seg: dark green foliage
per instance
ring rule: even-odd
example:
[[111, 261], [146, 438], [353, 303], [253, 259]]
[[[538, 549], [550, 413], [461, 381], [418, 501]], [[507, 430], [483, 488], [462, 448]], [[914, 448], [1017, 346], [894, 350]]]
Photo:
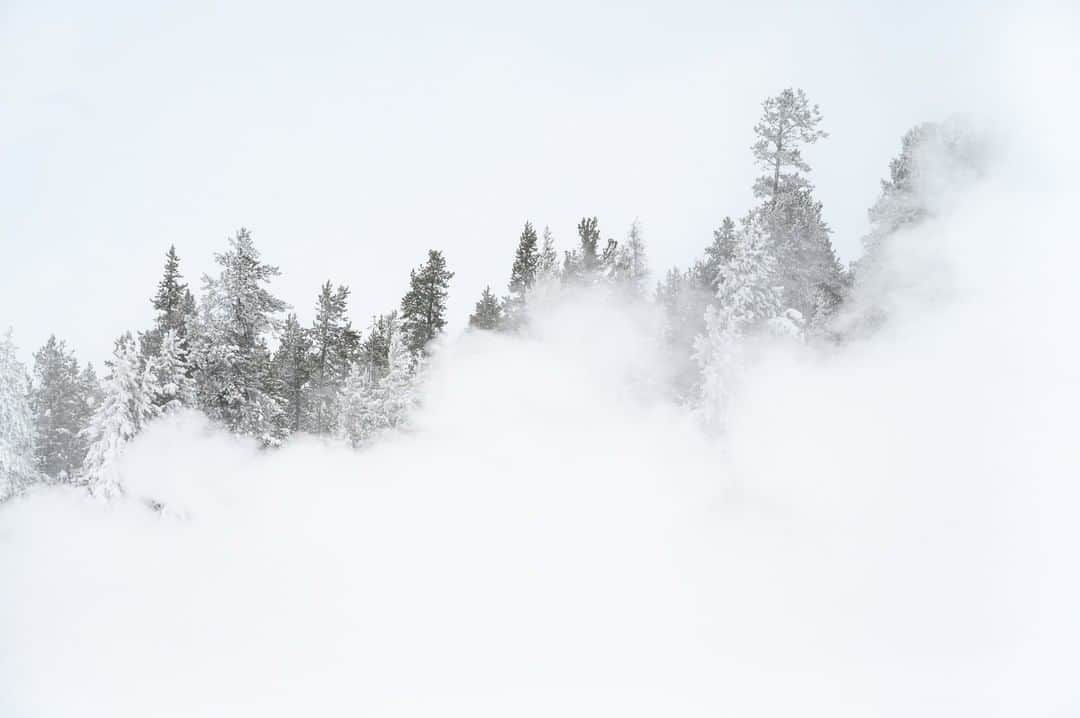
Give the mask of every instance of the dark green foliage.
[[272, 362], [272, 373], [277, 384], [277, 392], [283, 403], [282, 426], [290, 433], [299, 431], [309, 410], [307, 391], [312, 372], [311, 340], [308, 331], [301, 327], [295, 314], [290, 314], [285, 321], [280, 345], [274, 355]]
[[180, 261], [174, 246], [170, 246], [166, 258], [163, 274], [155, 294], [150, 300], [155, 310], [154, 328], [139, 335], [140, 351], [143, 357], [157, 356], [160, 351], [162, 339], [167, 332], [172, 331], [180, 342], [181, 347], [186, 354], [189, 325], [193, 323], [196, 309], [194, 297], [186, 284], [180, 271]]
[[31, 392], [31, 403], [36, 429], [35, 458], [37, 469], [52, 480], [73, 480], [86, 452], [86, 445], [79, 432], [85, 427], [93, 409], [91, 402], [97, 390], [95, 378], [90, 370], [81, 375], [76, 358], [63, 341], [51, 335], [45, 345], [34, 354], [33, 382]]
[[343, 285], [334, 289], [328, 280], [322, 287], [317, 303], [315, 321], [310, 331], [311, 353], [311, 418], [307, 430], [316, 434], [328, 435], [336, 432], [342, 392], [349, 372], [349, 368], [357, 353], [360, 338], [352, 328], [347, 316], [347, 304], [349, 289]]
[[502, 307], [498, 298], [491, 292], [490, 287], [485, 287], [480, 300], [476, 304], [474, 313], [469, 318], [469, 326], [475, 329], [491, 331], [499, 329], [503, 318]]
[[509, 288], [512, 298], [523, 298], [525, 294], [535, 283], [537, 271], [540, 263], [540, 255], [538, 245], [538, 237], [530, 222], [527, 221], [520, 237], [512, 268]]
[[580, 269], [583, 274], [588, 275], [597, 271], [600, 265], [599, 245], [600, 234], [598, 228], [598, 219], [594, 217], [584, 217], [579, 223], [577, 229], [580, 243], [579, 252]]
[[391, 336], [395, 326], [400, 326], [396, 310], [373, 318], [366, 337], [359, 347], [359, 362], [368, 369], [369, 379], [375, 380], [385, 375], [389, 369], [389, 350]]
[[410, 271], [410, 289], [403, 298], [401, 306], [402, 328], [406, 345], [410, 352], [416, 355], [426, 353], [429, 343], [442, 331], [446, 324], [446, 302], [450, 280], [455, 274], [447, 269], [445, 259], [439, 250], [429, 250], [427, 261], [418, 268]]

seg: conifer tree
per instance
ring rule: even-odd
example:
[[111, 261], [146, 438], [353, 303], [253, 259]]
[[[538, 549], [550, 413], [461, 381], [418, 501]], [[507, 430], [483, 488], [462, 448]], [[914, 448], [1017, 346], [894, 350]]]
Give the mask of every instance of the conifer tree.
[[82, 434], [89, 447], [79, 476], [94, 495], [103, 498], [110, 498], [122, 492], [122, 487], [116, 464], [128, 442], [132, 440], [149, 420], [158, 415], [160, 410], [153, 400], [160, 390], [156, 383], [152, 367], [141, 361], [131, 334], [126, 334], [116, 341], [112, 360], [108, 364], [110, 372], [103, 383], [103, 399]]
[[518, 243], [512, 268], [509, 289], [511, 297], [516, 301], [523, 301], [526, 293], [534, 285], [541, 258], [538, 246], [538, 237], [530, 222], [526, 222]]
[[103, 391], [96, 372], [92, 364], [88, 362], [83, 368], [79, 376], [79, 383], [87, 408], [86, 416], [90, 416], [103, 399]]
[[29, 378], [25, 366], [17, 359], [17, 352], [10, 328], [0, 339], [0, 503], [20, 492], [34, 482], [37, 474], [34, 457], [34, 423], [29, 394], [30, 390]]
[[221, 421], [232, 431], [257, 438], [266, 445], [274, 445], [280, 441], [282, 407], [270, 369], [269, 337], [280, 329], [281, 322], [278, 315], [288, 307], [264, 286], [281, 273], [277, 267], [264, 263], [248, 231], [242, 228], [229, 242], [228, 250], [214, 256], [222, 271], [217, 278], [204, 277], [204, 298], [197, 343], [195, 365], [201, 405], [210, 417]]
[[849, 295], [856, 297], [849, 312], [845, 312], [843, 334], [872, 329], [885, 320], [892, 297], [907, 281], [892, 272], [884, 259], [889, 250], [905, 230], [915, 227], [935, 215], [937, 198], [948, 195], [941, 189], [960, 187], [980, 176], [983, 170], [984, 149], [978, 135], [962, 120], [953, 119], [940, 123], [921, 123], [902, 135], [900, 154], [890, 160], [888, 178], [881, 181], [880, 195], [868, 211], [870, 230], [862, 239], [864, 252], [850, 271], [840, 296], [822, 295], [821, 302], [833, 305], [832, 313], [836, 315], [839, 304]]
[[419, 267], [410, 272], [410, 289], [402, 299], [401, 310], [402, 330], [404, 334], [404, 340], [409, 351], [418, 355], [424, 354], [431, 341], [442, 331], [446, 324], [446, 302], [450, 280], [455, 274], [447, 269], [445, 259], [439, 250], [429, 250], [428, 260]]
[[569, 286], [580, 285], [584, 280], [583, 265], [580, 251], [576, 249], [564, 251], [564, 256], [561, 269], [559, 273], [562, 281], [563, 285]]
[[307, 418], [310, 414], [309, 401], [309, 383], [312, 372], [312, 359], [310, 333], [305, 328], [301, 327], [295, 314], [289, 314], [283, 326], [281, 342], [272, 359], [272, 370], [282, 402], [283, 413], [281, 419], [284, 429], [289, 433], [299, 432], [307, 423]]
[[51, 480], [66, 481], [73, 479], [82, 462], [86, 448], [80, 432], [89, 417], [90, 403], [86, 384], [80, 376], [79, 367], [74, 355], [63, 341], [51, 335], [45, 345], [35, 353], [31, 398], [35, 427], [35, 460], [38, 471]]
[[580, 272], [588, 279], [599, 270], [601, 261], [599, 244], [600, 236], [597, 217], [585, 217], [578, 223]]
[[669, 344], [672, 358], [672, 373], [671, 378], [674, 397], [681, 402], [691, 402], [700, 396], [701, 369], [693, 357], [695, 340], [706, 330], [704, 321], [706, 310], [716, 299], [715, 291], [710, 289], [703, 263], [698, 262], [685, 272], [673, 267], [667, 272], [663, 281], [657, 284], [655, 300], [663, 312], [665, 341]]
[[397, 320], [391, 317], [387, 325], [388, 348], [386, 373], [375, 379], [357, 363], [348, 377], [345, 393], [343, 417], [340, 432], [354, 447], [361, 445], [380, 433], [404, 426], [415, 402], [413, 386], [418, 357], [408, 349], [407, 340]]
[[616, 247], [614, 262], [614, 280], [633, 297], [640, 297], [644, 295], [646, 282], [648, 275], [648, 268], [644, 238], [639, 221], [635, 219], [628, 230], [626, 240]]
[[512, 268], [510, 281], [508, 286], [509, 294], [500, 313], [504, 315], [504, 322], [507, 328], [516, 328], [525, 322], [525, 316], [527, 295], [536, 282], [541, 259], [536, 232], [530, 222], [526, 222], [518, 243]]
[[480, 300], [476, 304], [475, 311], [469, 318], [469, 326], [475, 329], [493, 331], [501, 328], [503, 316], [500, 302], [490, 290], [490, 285], [484, 289]]
[[880, 195], [868, 212], [870, 231], [862, 239], [865, 254], [859, 261], [858, 266], [866, 266], [876, 261], [881, 245], [902, 229], [916, 225], [933, 214], [932, 198], [940, 193], [936, 191], [943, 184], [955, 185], [978, 176], [982, 170], [982, 148], [976, 134], [962, 120], [954, 119], [940, 123], [922, 123], [908, 130], [902, 137], [900, 153], [889, 162], [889, 179], [882, 180]]
[[380, 421], [387, 429], [399, 428], [405, 425], [414, 401], [413, 382], [413, 373], [418, 356], [408, 348], [405, 334], [401, 331], [392, 331], [389, 348], [389, 368], [385, 377], [381, 380], [379, 389]]
[[785, 89], [776, 96], [765, 99], [761, 118], [754, 128], [757, 139], [752, 148], [756, 163], [766, 172], [754, 182], [754, 194], [764, 201], [757, 211], [758, 220], [765, 229], [772, 245], [786, 305], [798, 311], [808, 320], [812, 319], [823, 291], [836, 291], [843, 281], [842, 270], [829, 238], [831, 230], [821, 217], [821, 204], [814, 199], [812, 185], [805, 176], [811, 169], [802, 156], [802, 148], [828, 136], [819, 126], [822, 119], [819, 107], [811, 106], [803, 90]]
[[380, 428], [379, 415], [377, 411], [377, 393], [379, 379], [374, 378], [370, 369], [356, 362], [351, 368], [345, 387], [342, 418], [340, 430], [343, 438], [356, 448], [362, 445], [375, 435]]
[[777, 269], [784, 292], [784, 301], [786, 305], [800, 312], [808, 321], [812, 320], [818, 307], [818, 299], [824, 294], [839, 294], [844, 281], [843, 269], [832, 246], [829, 236], [831, 231], [822, 218], [822, 204], [815, 200], [809, 188], [802, 188], [784, 194], [761, 215], [768, 229], [778, 264]]
[[900, 154], [889, 162], [889, 178], [881, 181], [881, 194], [867, 213], [872, 230], [862, 239], [866, 256], [874, 255], [882, 241], [904, 227], [913, 225], [925, 219], [929, 210], [919, 197], [918, 186], [923, 169], [920, 159], [926, 149], [941, 132], [941, 127], [933, 123], [923, 123], [912, 128], [902, 136]]
[[359, 354], [359, 363], [363, 365], [370, 379], [374, 380], [382, 377], [389, 369], [389, 348], [391, 327], [399, 325], [396, 310], [392, 312], [374, 317], [369, 327], [367, 336], [361, 344]]
[[553, 236], [549, 227], [545, 226], [542, 236], [542, 246], [540, 251], [537, 265], [536, 282], [553, 282], [559, 279], [560, 270], [559, 265], [559, 259]]
[[166, 255], [164, 274], [152, 303], [158, 314], [157, 322], [160, 329], [164, 331], [173, 331], [182, 337], [184, 328], [186, 297], [188, 293], [188, 285], [182, 282], [182, 276], [179, 270], [179, 258], [176, 253], [175, 246], [171, 245]]
[[730, 217], [725, 217], [718, 228], [713, 233], [713, 242], [706, 248], [703, 266], [705, 276], [713, 293], [719, 289], [719, 278], [721, 269], [730, 261], [733, 255], [737, 232], [736, 225]]
[[827, 133], [818, 128], [822, 118], [818, 105], [811, 106], [803, 90], [787, 88], [776, 96], [768, 98], [762, 103], [762, 117], [753, 129], [758, 138], [752, 146], [755, 161], [766, 172], [753, 183], [755, 196], [765, 199], [771, 204], [775, 204], [782, 193], [806, 187], [808, 183], [801, 173], [810, 172], [810, 167], [802, 158], [801, 147], [827, 137]]
[[190, 375], [190, 369], [187, 359], [187, 353], [182, 347], [182, 340], [175, 330], [168, 330], [162, 336], [157, 356], [146, 359], [152, 374], [156, 390], [151, 398], [155, 405], [161, 412], [172, 412], [184, 407], [194, 407], [196, 402], [195, 384]]
[[311, 368], [310, 377], [311, 413], [308, 431], [320, 435], [333, 435], [337, 433], [337, 425], [341, 409], [341, 400], [350, 365], [358, 350], [358, 337], [347, 318], [347, 301], [350, 289], [342, 285], [334, 289], [328, 280], [322, 287], [317, 303], [315, 321], [310, 331], [311, 343]]
[[166, 332], [173, 332], [177, 340], [177, 350], [181, 355], [185, 353], [188, 324], [194, 313], [194, 299], [180, 271], [180, 261], [173, 244], [166, 254], [163, 276], [151, 301], [155, 311], [155, 326], [140, 337], [141, 350], [145, 358], [159, 354], [162, 338]]
[[705, 333], [695, 341], [695, 357], [702, 371], [702, 413], [707, 422], [715, 422], [722, 417], [729, 403], [742, 366], [745, 336], [766, 328], [776, 333], [797, 334], [799, 329], [783, 306], [782, 290], [776, 285], [775, 262], [764, 228], [751, 216], [746, 221], [735, 243], [731, 260], [720, 269], [721, 276], [715, 304], [709, 306], [705, 315]]

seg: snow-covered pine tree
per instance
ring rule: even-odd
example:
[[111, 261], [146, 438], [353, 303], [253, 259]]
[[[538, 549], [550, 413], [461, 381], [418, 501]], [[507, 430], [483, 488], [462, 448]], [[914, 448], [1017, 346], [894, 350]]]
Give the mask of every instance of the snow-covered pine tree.
[[810, 188], [800, 188], [781, 195], [775, 204], [761, 208], [763, 221], [768, 229], [777, 259], [777, 271], [784, 290], [784, 303], [797, 310], [810, 321], [819, 307], [818, 299], [824, 295], [840, 295], [844, 284], [844, 272], [832, 246], [830, 238], [831, 230], [821, 217], [822, 205], [813, 196]]
[[562, 265], [559, 275], [564, 286], [574, 286], [582, 284], [584, 280], [583, 266], [581, 254], [578, 249], [564, 251]]
[[663, 337], [669, 348], [671, 365], [672, 394], [676, 400], [685, 403], [692, 403], [698, 400], [701, 374], [700, 368], [693, 357], [695, 339], [705, 331], [704, 319], [706, 310], [715, 300], [716, 294], [707, 278], [707, 271], [703, 262], [698, 260], [685, 272], [675, 266], [667, 272], [663, 280], [657, 283], [654, 300], [663, 313]]
[[934, 123], [923, 123], [908, 130], [902, 137], [900, 154], [889, 162], [889, 178], [881, 181], [881, 194], [868, 211], [871, 228], [867, 235], [862, 239], [865, 253], [860, 262], [872, 263], [882, 242], [902, 228], [916, 224], [928, 216], [928, 208], [919, 195], [919, 185], [924, 169], [921, 160], [926, 150], [941, 132], [940, 126]]
[[378, 390], [381, 421], [386, 428], [399, 428], [405, 425], [414, 403], [413, 374], [419, 354], [415, 354], [409, 349], [404, 332], [396, 330], [395, 326], [391, 332], [389, 348], [389, 366], [387, 374], [380, 382]]
[[368, 334], [360, 346], [359, 357], [359, 363], [364, 366], [370, 379], [375, 380], [380, 378], [388, 371], [389, 358], [389, 347], [391, 328], [399, 323], [396, 310], [373, 318], [368, 330]]
[[581, 264], [581, 271], [587, 278], [596, 273], [600, 267], [600, 249], [599, 245], [600, 235], [598, 228], [598, 221], [596, 217], [583, 217], [578, 226], [579, 246], [578, 250]]
[[562, 280], [564, 285], [591, 286], [603, 279], [610, 279], [614, 272], [614, 266], [617, 253], [617, 243], [610, 239], [603, 249], [600, 245], [600, 236], [597, 217], [583, 217], [577, 227], [579, 243], [577, 249], [565, 252], [562, 271]]
[[523, 301], [529, 289], [534, 285], [541, 258], [538, 246], [538, 237], [530, 221], [526, 222], [518, 243], [512, 268], [509, 289], [512, 298]]
[[272, 373], [278, 388], [277, 392], [283, 403], [283, 413], [281, 419], [285, 431], [289, 433], [297, 432], [307, 425], [310, 412], [309, 403], [309, 383], [312, 371], [311, 341], [309, 331], [301, 327], [295, 314], [289, 314], [284, 324], [280, 345], [272, 358]]
[[554, 239], [549, 227], [545, 226], [542, 235], [542, 245], [539, 255], [536, 274], [536, 283], [552, 283], [558, 280], [560, 275], [559, 258]]
[[503, 316], [503, 322], [508, 329], [513, 329], [521, 326], [525, 320], [527, 296], [536, 282], [541, 259], [537, 235], [531, 223], [526, 221], [517, 246], [508, 286], [509, 294], [500, 312]]
[[401, 308], [401, 322], [406, 344], [410, 352], [419, 355], [425, 353], [430, 342], [442, 331], [446, 324], [446, 301], [448, 294], [449, 283], [455, 274], [447, 269], [445, 259], [439, 250], [429, 250], [427, 261], [418, 268], [410, 271], [410, 289], [402, 299]]
[[249, 232], [242, 228], [229, 242], [229, 250], [215, 255], [215, 260], [222, 268], [218, 278], [204, 276], [204, 298], [197, 339], [193, 348], [196, 377], [201, 406], [211, 418], [221, 421], [232, 431], [259, 439], [266, 446], [280, 443], [283, 410], [270, 369], [269, 338], [280, 330], [281, 321], [277, 316], [289, 306], [274, 295], [264, 286], [281, 273], [278, 268], [263, 262]]
[[156, 391], [151, 400], [163, 412], [172, 412], [184, 407], [194, 407], [196, 402], [195, 382], [190, 377], [191, 372], [187, 359], [187, 351], [183, 348], [181, 336], [174, 330], [169, 329], [161, 336], [157, 355], [145, 359], [152, 372]]
[[334, 289], [328, 280], [322, 287], [317, 301], [315, 321], [309, 333], [311, 341], [310, 404], [311, 413], [305, 430], [318, 435], [334, 435], [338, 433], [342, 395], [351, 364], [358, 350], [359, 339], [347, 317], [347, 304], [349, 289], [343, 285]]
[[922, 123], [908, 130], [901, 139], [901, 152], [889, 162], [889, 178], [881, 181], [880, 195], [868, 212], [870, 231], [862, 239], [864, 254], [857, 264], [857, 270], [876, 261], [884, 242], [903, 228], [913, 226], [933, 215], [932, 198], [942, 195], [940, 187], [960, 184], [978, 177], [982, 171], [984, 148], [975, 132], [959, 117], [940, 123]]
[[765, 328], [778, 333], [791, 334], [799, 331], [793, 321], [797, 316], [784, 311], [782, 290], [776, 285], [775, 262], [764, 228], [752, 217], [745, 220], [729, 262], [721, 268], [719, 286], [715, 302], [705, 312], [705, 332], [695, 341], [694, 354], [702, 373], [701, 413], [706, 422], [716, 424], [720, 423], [729, 404], [742, 369], [745, 337]]
[[166, 332], [173, 332], [177, 341], [176, 350], [180, 356], [186, 355], [187, 334], [188, 324], [194, 313], [194, 299], [180, 271], [180, 260], [173, 244], [167, 252], [162, 278], [159, 282], [156, 293], [150, 300], [155, 310], [155, 320], [154, 327], [140, 336], [140, 347], [144, 357], [157, 356], [160, 351], [161, 341]]
[[469, 327], [480, 330], [493, 331], [501, 328], [503, 317], [501, 304], [498, 298], [493, 294], [489, 286], [484, 289], [480, 300], [476, 303], [474, 313], [469, 316]]
[[35, 428], [35, 460], [38, 471], [52, 481], [69, 481], [73, 479], [82, 463], [86, 448], [80, 433], [89, 417], [91, 399], [74, 355], [62, 341], [51, 335], [46, 343], [35, 353], [31, 397]]
[[92, 364], [88, 362], [84, 367], [79, 376], [79, 382], [85, 405], [85, 409], [84, 416], [88, 419], [100, 404], [103, 398], [102, 388], [96, 372]]
[[718, 228], [713, 233], [713, 242], [705, 249], [705, 257], [702, 263], [704, 274], [713, 293], [719, 289], [719, 281], [720, 271], [730, 260], [733, 254], [737, 235], [736, 223], [729, 217], [725, 217]]
[[755, 161], [766, 172], [753, 183], [754, 195], [764, 200], [756, 212], [774, 247], [778, 272], [784, 291], [784, 302], [808, 319], [813, 317], [821, 290], [837, 291], [843, 282], [843, 270], [837, 259], [829, 236], [831, 231], [821, 217], [821, 204], [814, 199], [812, 185], [804, 175], [812, 170], [802, 155], [802, 148], [829, 135], [819, 128], [822, 118], [818, 105], [811, 106], [803, 91], [788, 88], [763, 102], [761, 118], [754, 128], [757, 139], [752, 148]]
[[379, 379], [373, 378], [371, 368], [358, 362], [353, 364], [345, 384], [342, 417], [339, 429], [341, 436], [355, 448], [361, 446], [373, 437], [380, 429], [377, 393]]
[[617, 246], [614, 257], [614, 270], [613, 275], [616, 283], [633, 297], [642, 297], [646, 290], [645, 286], [648, 276], [648, 268], [644, 238], [639, 221], [635, 219], [628, 230], [626, 240]]
[[404, 426], [415, 403], [415, 397], [413, 388], [416, 368], [422, 357], [409, 351], [406, 338], [397, 319], [390, 317], [387, 328], [388, 348], [386, 373], [375, 379], [368, 370], [359, 363], [354, 365], [346, 384], [342, 426], [340, 432], [354, 447], [362, 445], [382, 432]]
[[125, 334], [117, 340], [112, 359], [108, 364], [110, 371], [103, 383], [103, 400], [82, 433], [89, 447], [79, 477], [96, 497], [109, 498], [123, 492], [116, 464], [125, 447], [139, 432], [147, 422], [160, 412], [153, 398], [161, 392], [155, 380], [152, 366], [144, 366], [131, 334]]
[[764, 199], [770, 204], [775, 204], [782, 193], [808, 186], [808, 182], [800, 172], [810, 172], [810, 167], [802, 157], [801, 146], [829, 137], [827, 133], [818, 128], [822, 118], [818, 105], [811, 106], [803, 90], [787, 88], [778, 94], [763, 101], [761, 118], [754, 128], [757, 139], [751, 147], [756, 163], [767, 172], [756, 180], [753, 187], [755, 196]]
[[880, 195], [868, 211], [870, 230], [862, 239], [863, 253], [851, 269], [847, 288], [854, 300], [842, 320], [839, 331], [845, 334], [873, 329], [886, 319], [893, 294], [903, 289], [910, 279], [896, 276], [885, 259], [891, 247], [908, 230], [935, 216], [942, 201], [953, 191], [978, 178], [983, 173], [986, 148], [979, 134], [962, 118], [953, 118], [941, 123], [923, 123], [912, 128], [902, 136], [900, 153], [889, 162], [889, 179], [882, 180]]
[[10, 328], [0, 339], [0, 503], [22, 491], [36, 480], [37, 473], [34, 457], [34, 421], [29, 397], [30, 389], [29, 377], [25, 367], [18, 359]]

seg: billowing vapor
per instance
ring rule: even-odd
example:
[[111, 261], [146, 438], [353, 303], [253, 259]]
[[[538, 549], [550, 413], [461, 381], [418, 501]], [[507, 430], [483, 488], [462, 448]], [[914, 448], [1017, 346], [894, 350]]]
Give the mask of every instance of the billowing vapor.
[[[1067, 716], [1080, 711], [1080, 592], [1076, 421], [1080, 366], [1076, 328], [1075, 176], [1056, 171], [1076, 156], [1032, 157], [1040, 125], [1017, 122], [993, 153], [986, 176], [942, 191], [938, 216], [903, 235], [888, 258], [891, 319], [875, 331], [838, 347], [777, 346], [749, 367], [720, 437], [703, 429], [691, 411], [667, 399], [663, 382], [671, 366], [653, 313], [592, 295], [559, 296], [539, 304], [524, 337], [471, 333], [441, 346], [427, 374], [423, 402], [409, 429], [360, 451], [306, 438], [269, 452], [216, 429], [195, 412], [153, 422], [122, 459], [127, 499], [102, 503], [72, 489], [46, 488], [0, 508], [0, 716], [659, 716]], [[144, 499], [163, 502], [165, 513], [148, 511]]]

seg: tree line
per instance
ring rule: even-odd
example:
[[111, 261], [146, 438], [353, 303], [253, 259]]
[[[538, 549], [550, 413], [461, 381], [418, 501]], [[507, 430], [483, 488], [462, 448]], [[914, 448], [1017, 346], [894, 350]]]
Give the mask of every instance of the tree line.
[[[408, 289], [396, 309], [375, 316], [363, 330], [355, 327], [349, 313], [350, 288], [327, 281], [317, 293], [314, 320], [306, 327], [270, 287], [280, 268], [264, 261], [249, 231], [241, 228], [214, 257], [218, 273], [204, 276], [198, 297], [184, 280], [175, 246], [166, 253], [162, 276], [150, 301], [156, 314], [151, 327], [118, 338], [101, 380], [90, 363], [82, 366], [66, 343], [52, 335], [34, 355], [30, 371], [19, 362], [10, 330], [0, 343], [0, 501], [39, 483], [76, 483], [105, 498], [123, 492], [115, 465], [126, 444], [156, 418], [184, 407], [200, 410], [223, 427], [273, 448], [297, 433], [336, 438], [357, 447], [404, 425], [417, 399], [416, 386], [432, 347], [447, 325], [447, 297], [453, 276], [441, 251], [433, 249], [409, 277]], [[486, 286], [467, 321], [470, 331], [527, 331], [530, 305], [541, 289], [605, 287], [628, 303], [653, 303], [664, 316], [664, 339], [681, 362], [671, 387], [672, 394], [695, 409], [706, 423], [721, 425], [754, 338], [769, 334], [805, 342], [844, 342], [873, 330], [888, 318], [882, 280], [888, 247], [906, 230], [934, 215], [922, 191], [922, 177], [943, 163], [960, 173], [978, 174], [980, 146], [960, 122], [924, 123], [906, 133], [869, 214], [871, 229], [863, 239], [864, 255], [846, 268], [838, 261], [802, 152], [805, 147], [827, 138], [820, 111], [800, 89], [787, 89], [764, 101], [751, 150], [761, 173], [752, 183], [756, 204], [739, 219], [723, 218], [701, 256], [688, 269], [670, 268], [651, 290], [642, 226], [635, 220], [622, 241], [602, 240], [597, 217], [585, 217], [577, 224], [577, 245], [559, 255], [552, 233], [526, 222], [517, 241], [505, 294], [499, 296]]]

